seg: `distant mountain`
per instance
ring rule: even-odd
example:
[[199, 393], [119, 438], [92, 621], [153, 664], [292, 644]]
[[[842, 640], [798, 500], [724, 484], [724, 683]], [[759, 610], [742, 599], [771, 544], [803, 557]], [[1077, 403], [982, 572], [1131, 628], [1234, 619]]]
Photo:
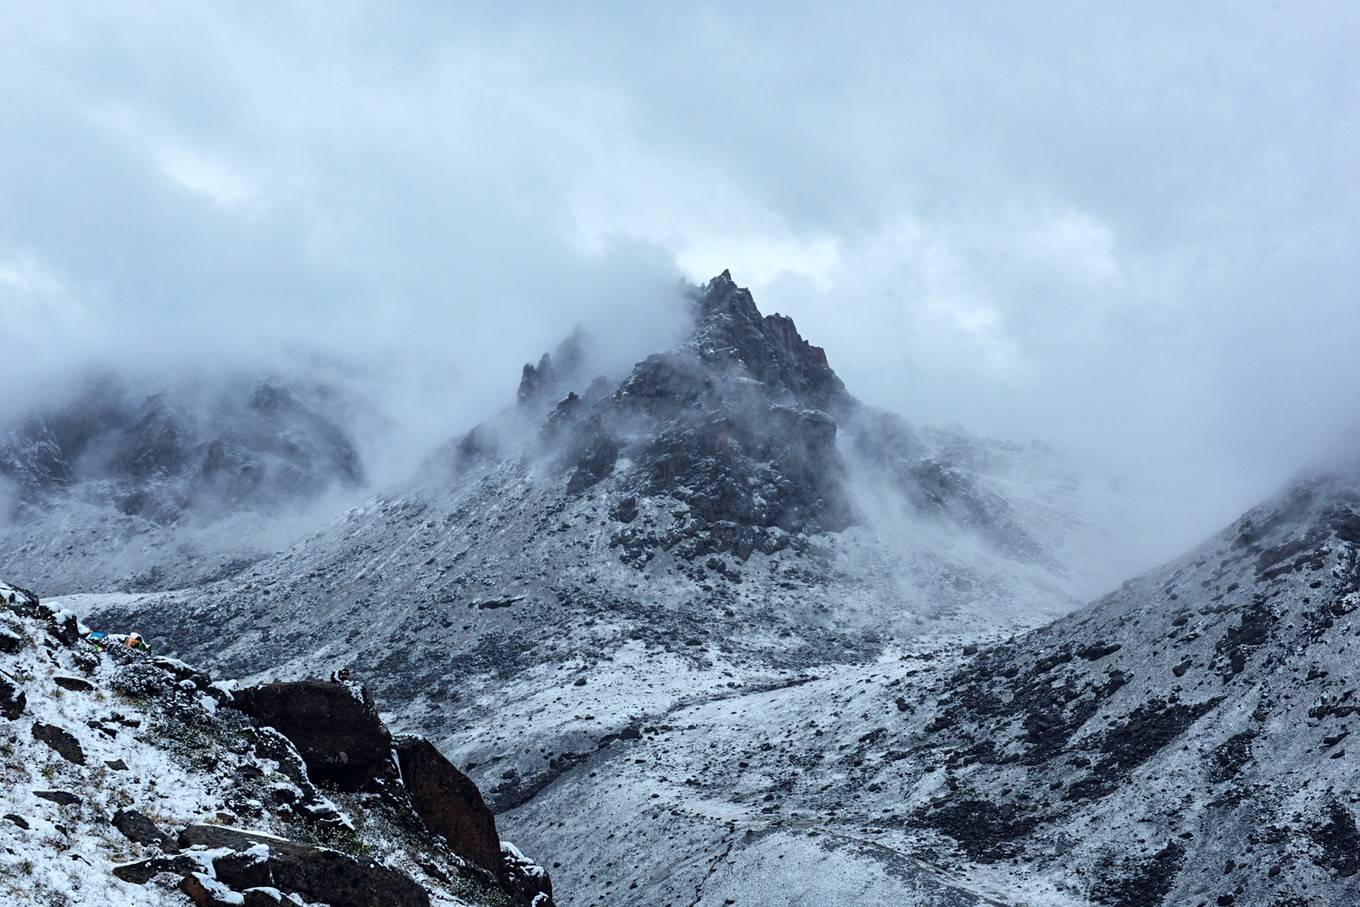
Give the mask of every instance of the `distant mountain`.
[[288, 386], [279, 382], [231, 377], [148, 394], [137, 392], [112, 378], [93, 381], [61, 405], [31, 413], [0, 435], [0, 486], [7, 485], [9, 496], [0, 502], [0, 569], [21, 570], [29, 582], [54, 592], [114, 588], [131, 590], [169, 588], [225, 575], [274, 550], [272, 525], [333, 491], [357, 489], [364, 479], [358, 454], [326, 388]]

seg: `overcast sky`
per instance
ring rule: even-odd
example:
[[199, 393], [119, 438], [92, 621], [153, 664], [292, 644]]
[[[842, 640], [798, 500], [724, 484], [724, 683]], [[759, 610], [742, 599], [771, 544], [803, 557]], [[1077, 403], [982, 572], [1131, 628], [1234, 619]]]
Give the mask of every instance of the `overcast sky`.
[[316, 352], [361, 357], [391, 383], [406, 412], [436, 434], [509, 398], [521, 364], [580, 322], [604, 327], [618, 358], [640, 356], [675, 331], [674, 283], [730, 269], [766, 310], [790, 313], [860, 397], [925, 423], [956, 420], [977, 431], [1053, 442], [1099, 455], [1116, 468], [1175, 483], [1196, 522], [1224, 521], [1302, 464], [1356, 414], [1360, 211], [1360, 7], [1352, 3], [1050, 3], [726, 4], [181, 4], [6, 4], [0, 48], [0, 340], [23, 350], [24, 370], [3, 379], [15, 406], [95, 361], [171, 375], [186, 364]]

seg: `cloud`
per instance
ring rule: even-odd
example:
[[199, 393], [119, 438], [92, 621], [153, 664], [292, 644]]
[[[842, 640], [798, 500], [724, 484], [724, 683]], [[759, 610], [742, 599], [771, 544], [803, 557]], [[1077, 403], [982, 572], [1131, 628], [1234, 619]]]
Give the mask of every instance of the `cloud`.
[[187, 364], [360, 356], [419, 447], [509, 397], [518, 363], [551, 346], [578, 321], [606, 326], [618, 365], [677, 331], [674, 282], [731, 268], [764, 308], [793, 314], [859, 395], [923, 422], [956, 419], [983, 432], [1050, 438], [1184, 489], [1195, 528], [1226, 519], [1297, 467], [1350, 418], [1358, 381], [1350, 347], [1360, 325], [1353, 241], [1360, 219], [1353, 174], [1360, 161], [1354, 55], [1348, 43], [1360, 14], [1352, 4], [1145, 4], [1116, 8], [1075, 4], [755, 4], [744, 6], [491, 8], [301, 3], [109, 10], [51, 4], [11, 11], [0, 44], [0, 341], [26, 348], [35, 387], [95, 362], [163, 374]]

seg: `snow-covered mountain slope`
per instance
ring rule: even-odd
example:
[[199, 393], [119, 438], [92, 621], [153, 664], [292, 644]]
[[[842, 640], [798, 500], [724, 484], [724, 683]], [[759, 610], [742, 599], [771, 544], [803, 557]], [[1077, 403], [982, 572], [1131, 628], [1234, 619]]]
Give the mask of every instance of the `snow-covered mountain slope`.
[[0, 432], [0, 570], [19, 575], [48, 593], [175, 588], [232, 574], [298, 536], [289, 530], [317, 501], [358, 491], [363, 475], [356, 447], [342, 424], [341, 407], [328, 387], [229, 376], [190, 382], [156, 393], [137, 392], [113, 378], [93, 379], [71, 398], [36, 410]]
[[[1188, 555], [1133, 581], [1092, 606], [1041, 629], [987, 647], [888, 649], [876, 664], [813, 669], [763, 689], [750, 687], [648, 718], [637, 737], [594, 753], [502, 821], [563, 860], [576, 903], [608, 903], [623, 887], [649, 892], [647, 904], [832, 903], [1114, 905], [1360, 905], [1359, 760], [1352, 742], [1360, 688], [1356, 646], [1360, 595], [1360, 471], [1351, 468], [1310, 477], [1245, 516]], [[585, 841], [548, 819], [571, 805], [610, 832]]]
[[[551, 907], [545, 873], [496, 837], [494, 822], [471, 785], [422, 740], [389, 737], [361, 689], [338, 684], [269, 685], [233, 691], [179, 661], [144, 654], [109, 638], [101, 647], [83, 635], [73, 613], [44, 606], [32, 594], [0, 582], [0, 901], [6, 904], [131, 905], [331, 904], [337, 907], [452, 905]], [[266, 706], [279, 701], [289, 706], [286, 715], [273, 715]], [[326, 723], [319, 728], [306, 722], [311, 713]]]

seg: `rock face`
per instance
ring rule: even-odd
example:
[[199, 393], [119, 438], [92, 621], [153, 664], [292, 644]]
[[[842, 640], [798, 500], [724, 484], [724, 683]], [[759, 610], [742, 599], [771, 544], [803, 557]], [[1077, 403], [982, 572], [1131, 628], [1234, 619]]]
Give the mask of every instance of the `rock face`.
[[438, 751], [429, 741], [421, 737], [405, 736], [397, 738], [396, 749], [402, 780], [415, 808], [432, 832], [443, 836], [454, 851], [498, 876], [503, 870], [501, 846], [494, 819], [475, 784]]
[[[696, 329], [680, 350], [652, 356], [638, 364], [613, 395], [563, 419], [589, 438], [567, 445], [580, 451], [575, 468], [601, 478], [608, 472], [590, 461], [607, 437], [620, 456], [637, 464], [642, 481], [636, 492], [644, 496], [670, 495], [687, 504], [695, 522], [679, 545], [688, 556], [778, 550], [789, 534], [843, 529], [850, 522], [850, 509], [841, 484], [843, 466], [836, 451], [836, 415], [858, 407], [829, 366], [823, 351], [804, 342], [790, 319], [779, 316], [761, 317], [748, 291], [737, 287], [725, 271], [696, 295]], [[633, 540], [626, 548], [637, 554], [640, 546]]]
[[390, 769], [392, 740], [371, 699], [361, 687], [334, 681], [299, 681], [267, 683], [237, 691], [234, 705], [263, 725], [275, 728], [296, 746], [313, 777], [351, 791], [360, 790]]
[[779, 396], [785, 396], [832, 413], [853, 403], [843, 384], [830, 367], [824, 349], [811, 345], [800, 336], [792, 320], [782, 315], [762, 316], [748, 290], [737, 286], [728, 271], [724, 271], [704, 287], [697, 300], [697, 328], [687, 344], [703, 361], [721, 368], [736, 366]]
[[[859, 408], [830, 367], [823, 351], [804, 342], [790, 318], [760, 315], [750, 295], [725, 272], [692, 296], [696, 328], [681, 348], [643, 359], [617, 387], [600, 377], [586, 386], [581, 371], [581, 337], [573, 336], [553, 354], [525, 366], [517, 399], [526, 419], [545, 417], [539, 440], [558, 462], [568, 495], [582, 495], [612, 475], [620, 462], [635, 463], [638, 495], [671, 495], [688, 506], [695, 520], [684, 535], [660, 543], [681, 544], [689, 557], [728, 551], [778, 550], [787, 534], [843, 529], [850, 521], [849, 507], [840, 485], [841, 464], [836, 452], [836, 415]], [[486, 456], [497, 430], [483, 426], [452, 447], [449, 462], [464, 469], [476, 453]], [[635, 557], [656, 546], [645, 536], [625, 543]]]

